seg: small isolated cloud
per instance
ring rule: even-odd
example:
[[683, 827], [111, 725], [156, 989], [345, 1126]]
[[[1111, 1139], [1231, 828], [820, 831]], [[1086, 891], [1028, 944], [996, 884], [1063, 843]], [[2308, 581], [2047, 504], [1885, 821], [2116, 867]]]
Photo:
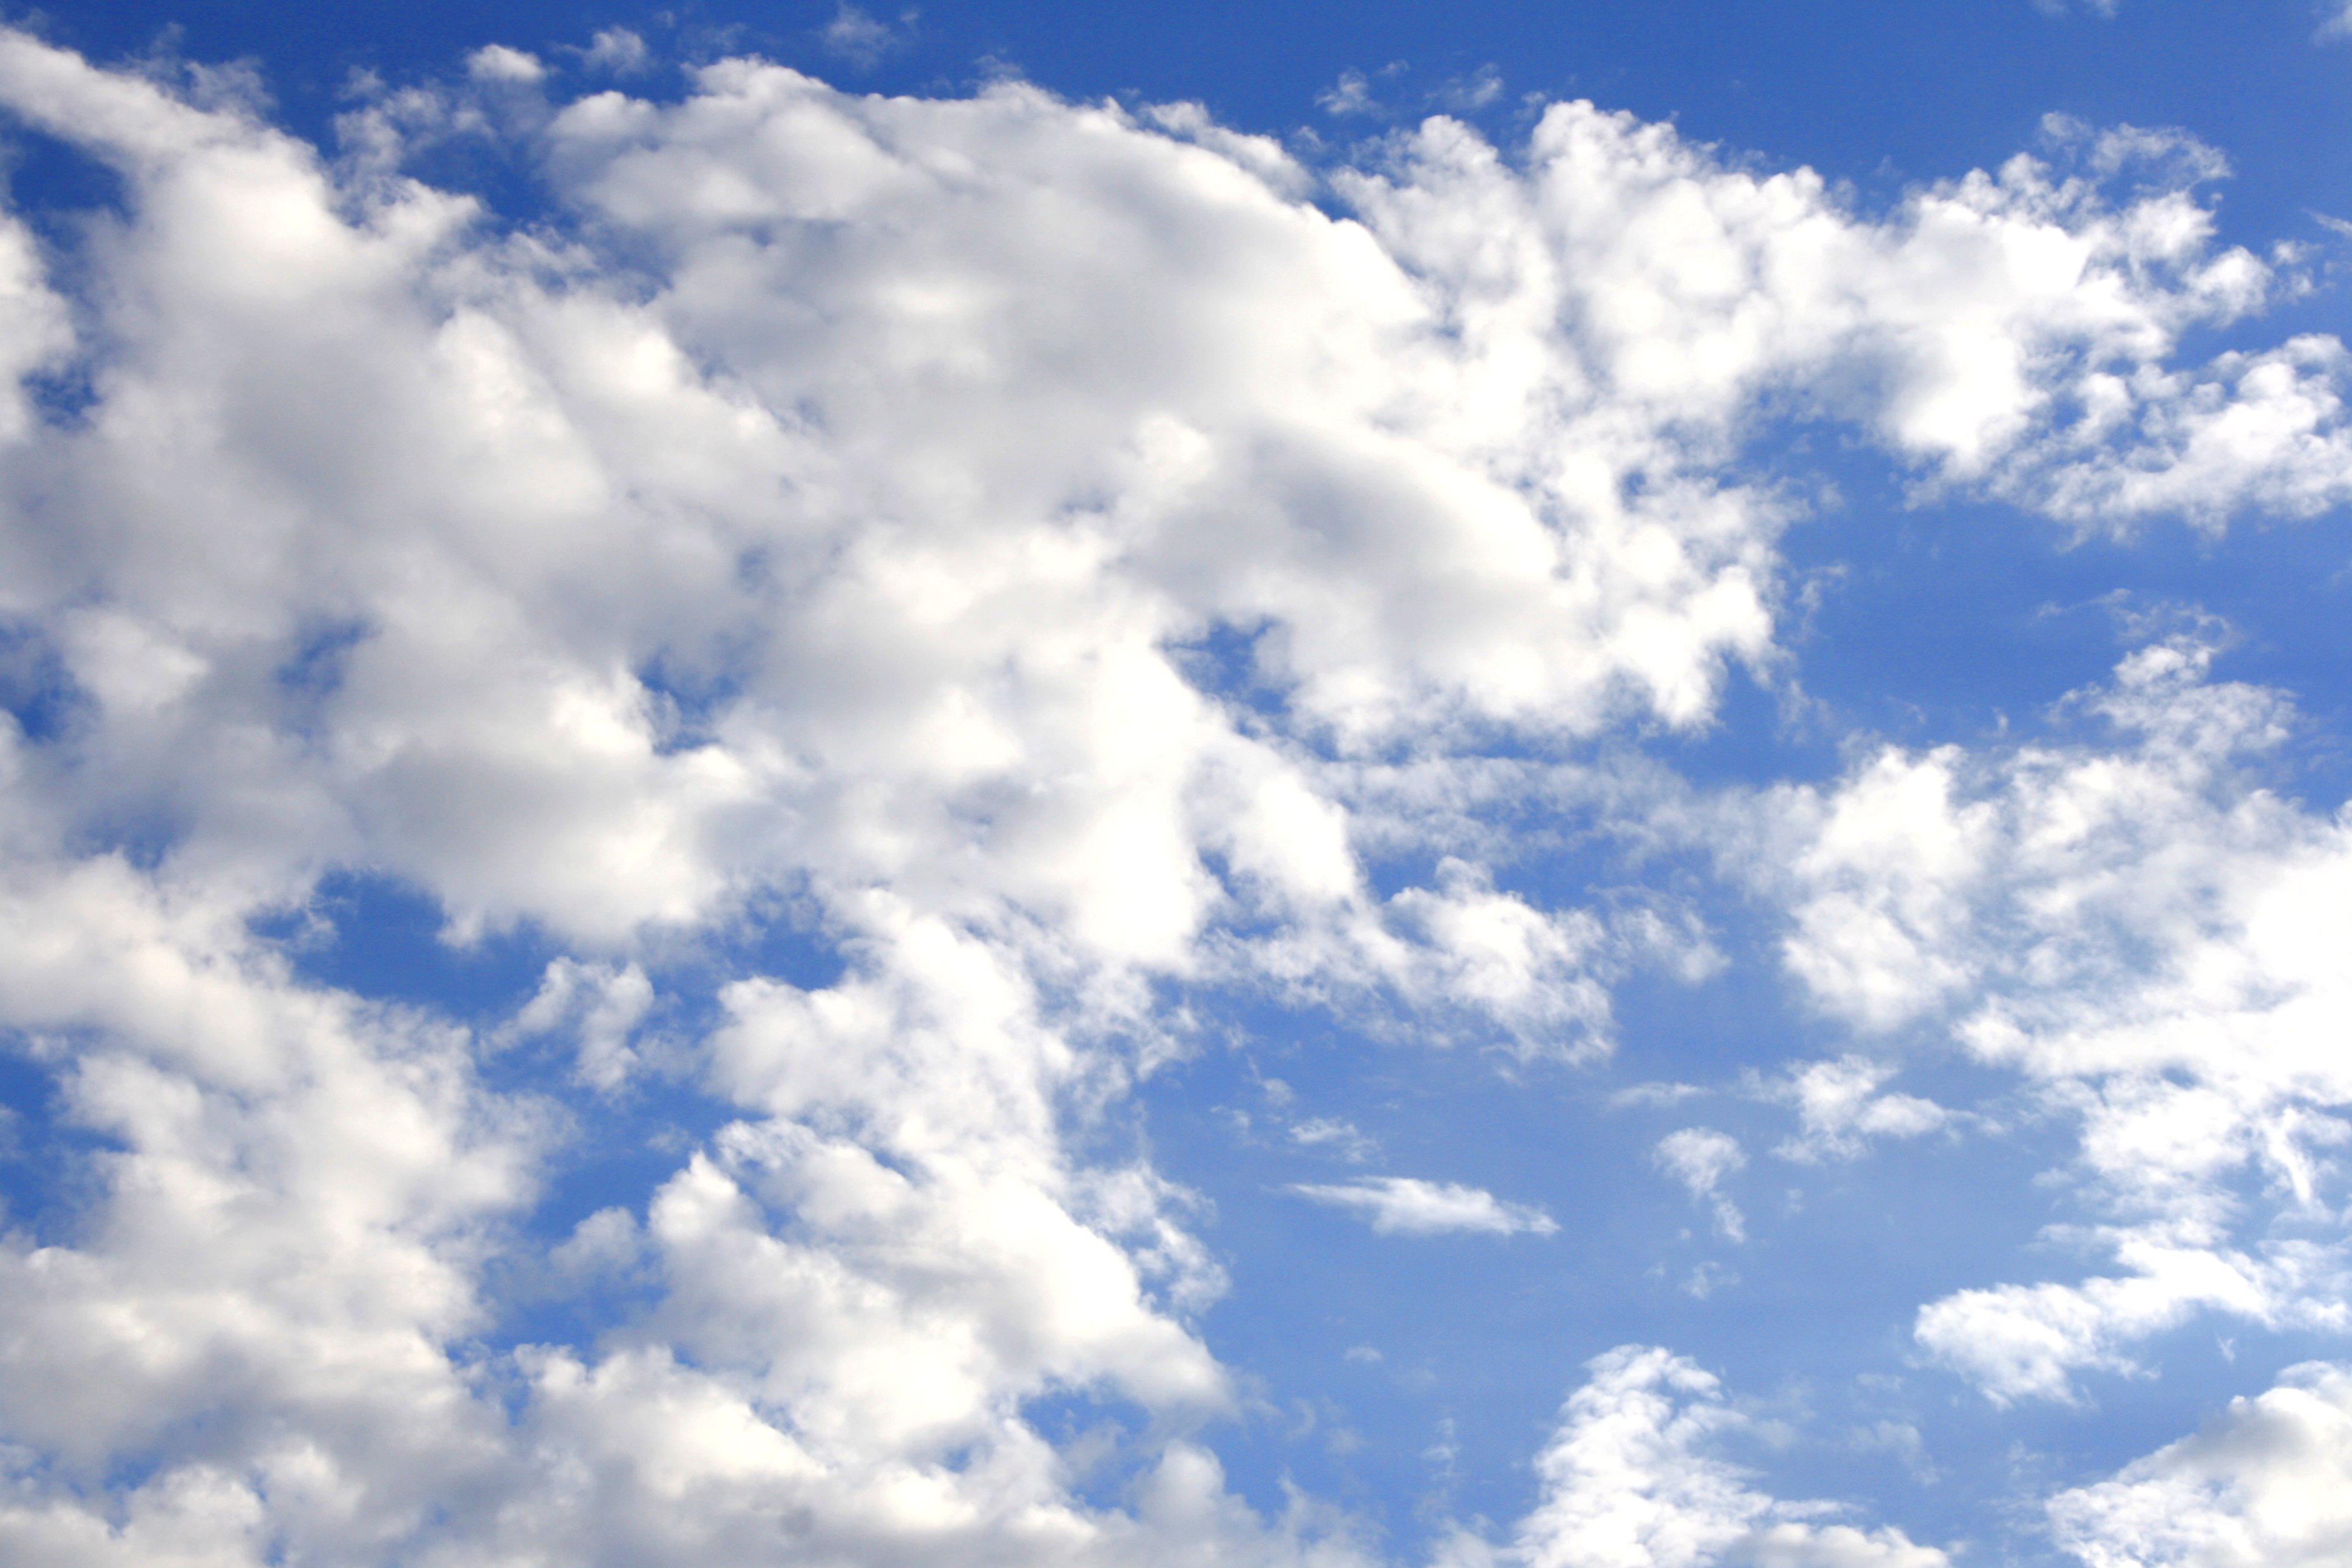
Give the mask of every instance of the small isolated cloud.
[[1712, 1129], [1693, 1126], [1672, 1133], [1660, 1141], [1653, 1153], [1654, 1164], [1684, 1185], [1695, 1201], [1711, 1202], [1718, 1233], [1734, 1241], [1745, 1240], [1744, 1218], [1736, 1205], [1717, 1190], [1724, 1178], [1746, 1166], [1746, 1157], [1736, 1139]]
[[1315, 1202], [1362, 1212], [1377, 1234], [1429, 1235], [1454, 1233], [1552, 1235], [1559, 1226], [1540, 1206], [1505, 1202], [1486, 1190], [1463, 1184], [1433, 1183], [1412, 1178], [1383, 1177], [1334, 1184], [1296, 1184], [1286, 1190]]
[[1502, 97], [1504, 84], [1500, 70], [1490, 61], [1469, 74], [1450, 79], [1433, 97], [1439, 106], [1452, 112], [1471, 112], [1486, 108]]
[[1672, 1106], [1685, 1100], [1707, 1093], [1701, 1086], [1679, 1082], [1651, 1081], [1634, 1085], [1612, 1094], [1608, 1101], [1613, 1109], [1647, 1106]]
[[1924, 1485], [1934, 1485], [1941, 1475], [1928, 1453], [1919, 1427], [1909, 1422], [1893, 1419], [1881, 1419], [1865, 1427], [1856, 1427], [1850, 1438], [1850, 1446], [1858, 1452], [1884, 1454], [1896, 1458], [1916, 1480]]
[[1801, 1118], [1801, 1131], [1774, 1149], [1780, 1158], [1808, 1163], [1856, 1158], [1877, 1138], [1913, 1138], [1942, 1129], [1951, 1121], [1951, 1113], [1935, 1102], [1914, 1096], [1879, 1091], [1894, 1075], [1893, 1068], [1852, 1055], [1790, 1069], [1785, 1079], [1764, 1087], [1767, 1098], [1796, 1105]]
[[870, 67], [886, 55], [903, 46], [916, 13], [910, 11], [902, 16], [900, 27], [893, 27], [856, 5], [843, 3], [820, 35], [829, 52], [856, 65]]
[[2323, 20], [2316, 35], [2317, 41], [2330, 42], [2352, 37], [2352, 0], [2330, 0], [2323, 8]]
[[490, 45], [475, 51], [467, 59], [467, 75], [476, 81], [530, 85], [543, 80], [547, 73], [545, 66], [534, 55], [503, 45]]
[[1402, 76], [1407, 68], [1404, 61], [1392, 61], [1370, 76], [1354, 68], [1342, 71], [1334, 85], [1317, 97], [1317, 104], [1335, 119], [1354, 116], [1380, 117], [1388, 110], [1376, 95], [1373, 84], [1375, 79], [1388, 81]]
[[1360, 1163], [1378, 1152], [1379, 1144], [1344, 1119], [1315, 1118], [1296, 1123], [1288, 1130], [1292, 1142], [1303, 1147], [1327, 1149], [1351, 1163]]
[[1717, 1290], [1737, 1285], [1740, 1280], [1738, 1273], [1713, 1260], [1706, 1260], [1697, 1265], [1679, 1288], [1683, 1292], [1697, 1300], [1705, 1300]]
[[1327, 113], [1336, 117], [1370, 114], [1377, 111], [1378, 105], [1371, 93], [1369, 80], [1361, 71], [1350, 69], [1343, 71], [1335, 84], [1318, 97], [1317, 102]]
[[591, 45], [582, 55], [583, 63], [592, 68], [614, 75], [625, 76], [641, 72], [650, 65], [650, 51], [641, 36], [625, 26], [599, 30], [593, 36]]

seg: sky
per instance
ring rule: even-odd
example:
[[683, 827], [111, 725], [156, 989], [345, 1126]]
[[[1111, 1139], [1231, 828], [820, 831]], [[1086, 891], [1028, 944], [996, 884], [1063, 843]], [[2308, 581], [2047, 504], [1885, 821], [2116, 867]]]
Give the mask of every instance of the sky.
[[2352, 1561], [2351, 356], [2352, 11], [2306, 1], [1418, 6], [235, 5], [128, 1], [0, 23], [0, 1561], [51, 1568], [793, 1564], [849, 1568], [2294, 1568]]

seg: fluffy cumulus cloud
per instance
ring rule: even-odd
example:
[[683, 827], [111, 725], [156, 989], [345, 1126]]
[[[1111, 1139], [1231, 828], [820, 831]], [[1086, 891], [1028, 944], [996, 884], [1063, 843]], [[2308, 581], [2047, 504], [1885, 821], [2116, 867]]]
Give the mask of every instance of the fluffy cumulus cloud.
[[[2282, 280], [2244, 249], [2216, 250], [2195, 187], [2227, 172], [2218, 153], [2179, 135], [2124, 128], [2102, 133], [2057, 117], [2043, 128], [2055, 163], [2021, 155], [1999, 170], [1918, 192], [1881, 223], [1853, 220], [1808, 171], [1763, 178], [1723, 167], [1666, 129], [1570, 104], [1549, 110], [1533, 136], [1524, 177], [1462, 127], [1434, 121], [1400, 146], [1395, 172], [1358, 175], [1344, 187], [1408, 262], [1445, 280], [1466, 341], [1489, 351], [1487, 396], [1516, 389], [1507, 405], [1465, 404], [1464, 412], [1507, 430], [1537, 409], [1588, 410], [1619, 471], [1664, 479], [1702, 433], [1720, 429], [1760, 395], [1790, 393], [1799, 410], [1857, 422], [1935, 484], [1977, 484], [2085, 528], [2125, 530], [2139, 516], [2171, 512], [2217, 526], [2239, 508], [2311, 513], [2343, 499], [2352, 448], [2340, 413], [2340, 343], [2301, 338], [2270, 353], [2175, 369], [2167, 359], [2184, 331], [2256, 310]], [[1573, 353], [1539, 357], [1520, 347], [1532, 324], [1572, 333]], [[2101, 195], [2119, 176], [2140, 191], [2120, 208]]]
[[2277, 1386], [2256, 1397], [2238, 1399], [2208, 1428], [2135, 1462], [2112, 1479], [2061, 1494], [2048, 1507], [2058, 1542], [2092, 1568], [2293, 1568], [2341, 1562], [2352, 1552], [2352, 1371], [2326, 1363], [2290, 1368]]
[[[2294, 716], [2280, 693], [2209, 679], [2211, 645], [2187, 635], [2145, 646], [2065, 708], [2095, 731], [2081, 741], [1983, 752], [1881, 751], [1832, 791], [1784, 794], [1784, 885], [1794, 912], [1784, 959], [1822, 1005], [1881, 1037], [1932, 1023], [1980, 1063], [2019, 1072], [2041, 1104], [2081, 1128], [2071, 1175], [2089, 1211], [2052, 1238], [2112, 1263], [2114, 1273], [1964, 1289], [1923, 1309], [1916, 1331], [1926, 1350], [1967, 1373], [1997, 1400], [2074, 1396], [2073, 1368], [2130, 1369], [2129, 1344], [2211, 1310], [2273, 1326], [2345, 1329], [2347, 1256], [2333, 1219], [2344, 1199], [2339, 1148], [2352, 1133], [2336, 1111], [2352, 1095], [2337, 1038], [2348, 1005], [2342, 953], [2352, 855], [2342, 819], [2311, 813], [2262, 786], [2260, 760], [2286, 736]], [[1943, 1119], [1928, 1102], [1863, 1099], [1886, 1068], [1811, 1068], [1794, 1083], [1812, 1143], [1869, 1131], [1923, 1131]]]
[[1754, 1564], [1758, 1568], [1949, 1568], [1947, 1552], [1912, 1542], [1900, 1530], [1813, 1522], [1842, 1511], [1832, 1503], [1786, 1503], [1753, 1488], [1748, 1475], [1718, 1452], [1726, 1439], [1751, 1424], [1725, 1396], [1718, 1380], [1693, 1363], [1655, 1347], [1628, 1344], [1596, 1359], [1588, 1366], [1589, 1381], [1569, 1399], [1557, 1432], [1535, 1461], [1542, 1495], [1511, 1542], [1511, 1560], [1536, 1568], [1709, 1568], [1715, 1564]]
[[[2179, 366], [2181, 335], [2254, 310], [2280, 280], [2213, 235], [2194, 191], [2217, 161], [2177, 137], [2053, 130], [2058, 149], [1857, 216], [1809, 173], [1759, 174], [1632, 118], [1554, 105], [1517, 161], [1442, 118], [1328, 176], [1184, 105], [1129, 112], [1005, 84], [961, 100], [859, 98], [753, 58], [708, 65], [673, 102], [607, 90], [559, 101], [555, 59], [488, 45], [447, 83], [361, 102], [333, 158], [252, 116], [0, 31], [0, 109], [115, 174], [120, 204], [52, 233], [0, 222], [1, 1017], [76, 1134], [78, 1210], [25, 1220], [0, 1246], [0, 1557], [39, 1563], [1350, 1563], [1363, 1551], [1344, 1518], [1244, 1507], [1194, 1433], [1237, 1400], [1197, 1325], [1223, 1279], [1180, 1188], [1076, 1135], [1235, 992], [1328, 1009], [1370, 1033], [1587, 1062], [1611, 1048], [1612, 984], [1639, 970], [1693, 979], [1718, 963], [1703, 923], [1671, 897], [1543, 899], [1436, 828], [1496, 752], [1705, 723], [1730, 664], [1769, 662], [1786, 492], [1735, 468], [1743, 442], [1784, 419], [1844, 421], [1931, 488], [1976, 486], [2084, 528], [2316, 510], [2345, 492], [2344, 351], [2320, 339]], [[1883, 756], [1837, 791], [1776, 796], [1772, 829], [1796, 843], [1791, 969], [1865, 1031], [1967, 1005], [1966, 1039], [2083, 1115], [2089, 1180], [2161, 1175], [2103, 1237], [2133, 1272], [2087, 1286], [2004, 1287], [1931, 1307], [1921, 1338], [2005, 1393], [2041, 1392], [2188, 1304], [2312, 1319], [2333, 1253], [2290, 1240], [2231, 1241], [2233, 1171], [2286, 1208], [2326, 1202], [2341, 1071], [2325, 1037], [2346, 909], [2341, 829], [2230, 784], [2229, 758], [2276, 727], [2273, 698], [2199, 681], [2193, 649], [2142, 654], [2095, 704], [2143, 739], [2135, 752]], [[1735, 1418], [1696, 1367], [1645, 1350], [1603, 1358], [1538, 1464], [1544, 1499], [1507, 1550], [1531, 1564], [1937, 1564], [1940, 1552], [1782, 1510], [1706, 1449]], [[519, 1013], [481, 1026], [307, 979], [290, 938], [331, 875], [410, 889], [460, 945], [520, 931], [555, 951]], [[646, 1190], [549, 1238], [541, 1201], [598, 1109], [656, 1091], [694, 1096], [716, 1131], [676, 1134]], [[1940, 1124], [1864, 1063], [1790, 1080], [1821, 1157]], [[1391, 1229], [1547, 1230], [1549, 1216], [1472, 1189], [1396, 1178], [1310, 1190]], [[1150, 1441], [1115, 1501], [1097, 1501], [1026, 1411], [1073, 1391], [1138, 1411]], [[546, 211], [520, 225], [407, 172], [436, 146], [489, 138], [534, 173]], [[1736, 1144], [1694, 1128], [1659, 1155], [1734, 1235]], [[606, 79], [650, 69], [642, 40], [614, 31], [568, 58]], [[825, 973], [743, 957], [772, 937], [823, 952]], [[553, 1300], [607, 1313], [568, 1336], [530, 1310]], [[2130, 942], [2166, 955], [2154, 983], [2116, 980]], [[527, 1084], [509, 1064], [554, 1047], [569, 1061]], [[1390, 786], [1425, 764], [1424, 812]]]

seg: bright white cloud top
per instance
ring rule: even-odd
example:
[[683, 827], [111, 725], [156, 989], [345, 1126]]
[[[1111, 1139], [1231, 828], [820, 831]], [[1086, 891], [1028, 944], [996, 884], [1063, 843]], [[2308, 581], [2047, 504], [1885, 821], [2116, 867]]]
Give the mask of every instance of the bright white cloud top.
[[[2293, 697], [2217, 672], [2233, 632], [2187, 606], [2147, 608], [2107, 675], [2042, 696], [2059, 717], [2012, 737], [1850, 738], [1832, 775], [1724, 780], [1683, 765], [1740, 689], [1802, 711], [1813, 579], [1783, 558], [1791, 532], [1838, 510], [1836, 463], [1894, 472], [1917, 509], [2007, 507], [2042, 519], [2038, 546], [2339, 524], [2352, 490], [2351, 358], [2336, 337], [2263, 325], [2326, 281], [2307, 252], [2223, 244], [2202, 195], [2222, 155], [2182, 134], [2052, 121], [2039, 150], [1870, 208], [1806, 170], [1775, 170], [1586, 102], [1554, 102], [1509, 146], [1445, 116], [1319, 163], [1186, 105], [1076, 104], [1013, 81], [962, 98], [863, 97], [745, 56], [656, 94], [644, 41], [609, 31], [562, 65], [490, 43], [435, 85], [377, 88], [325, 151], [271, 126], [230, 75], [109, 68], [19, 31], [0, 33], [0, 110], [118, 180], [120, 198], [66, 221], [20, 205], [1, 232], [0, 1012], [24, 1082], [0, 1289], [0, 1559], [21, 1563], [1522, 1563], [1533, 1568], [1945, 1568], [2023, 1513], [1998, 1499], [1956, 1528], [1771, 1470], [1792, 1447], [1888, 1453], [1933, 1476], [1921, 1423], [2053, 1420], [2162, 1363], [2181, 1331], [2340, 1345], [2352, 1322], [2342, 1155], [2352, 1094], [2352, 847], [2344, 818], [2282, 786]], [[1549, 1429], [1507, 1435], [1509, 1517], [1244, 1484], [1241, 1433], [1339, 1405], [1239, 1362], [1213, 1315], [1263, 1276], [1219, 1211], [1267, 1195], [1299, 1237], [1344, 1227], [1442, 1317], [1465, 1268], [1608, 1269], [1588, 1215], [1660, 1237], [1657, 1299], [1696, 1312], [1796, 1262], [1812, 1187], [1979, 1160], [2044, 1206], [1907, 1276], [1874, 1333], [1727, 1383], [1659, 1328], [1544, 1361]], [[2031, 1476], [2032, 1549], [2105, 1568], [2338, 1562], [2346, 1551], [2347, 1372], [2284, 1349], [2201, 1433], [2193, 1409], [2094, 1474]], [[454, 971], [504, 942], [529, 982], [488, 1013], [323, 961], [369, 939], [340, 910], [374, 897], [423, 900]], [[1560, 1100], [1559, 1141], [1605, 1150], [1574, 1184], [1414, 1132], [1469, 1082]], [[1227, 1194], [1154, 1153], [1171, 1084], [1252, 1158], [1294, 1162]], [[1718, 1022], [1709, 1048], [1636, 1020], [1745, 979], [1774, 1020]], [[416, 174], [452, 149], [529, 169], [541, 211]], [[1884, 1399], [1867, 1420], [1822, 1415], [1807, 1377]], [[614, 1149], [633, 1174], [583, 1204], [570, 1174]], [[884, 25], [845, 8], [845, 47], [888, 47]]]

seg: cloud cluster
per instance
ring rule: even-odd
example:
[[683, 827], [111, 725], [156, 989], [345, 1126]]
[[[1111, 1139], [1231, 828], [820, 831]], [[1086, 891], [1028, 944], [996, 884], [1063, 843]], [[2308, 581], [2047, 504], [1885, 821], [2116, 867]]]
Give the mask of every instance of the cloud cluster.
[[[2263, 262], [2210, 244], [2201, 148], [2143, 132], [2075, 141], [2076, 174], [2025, 158], [1858, 216], [1809, 173], [1758, 175], [1653, 124], [1559, 104], [1517, 162], [1439, 119], [1330, 179], [1186, 106], [1131, 113], [1004, 84], [965, 100], [858, 98], [751, 58], [709, 65], [674, 103], [604, 91], [560, 102], [547, 61], [493, 44], [449, 87], [387, 92], [354, 110], [337, 161], [253, 118], [0, 30], [0, 109], [119, 175], [122, 199], [51, 245], [17, 214], [0, 226], [0, 1016], [85, 1140], [82, 1210], [0, 1243], [0, 1555], [32, 1561], [1346, 1563], [1361, 1555], [1346, 1526], [1304, 1502], [1271, 1520], [1240, 1504], [1190, 1430], [1232, 1403], [1194, 1316], [1222, 1286], [1181, 1192], [1069, 1136], [1193, 1026], [1170, 994], [1267, 994], [1430, 1037], [1588, 1060], [1609, 1047], [1611, 982], [1638, 965], [1703, 973], [1708, 939], [1671, 900], [1548, 902], [1408, 832], [1376, 879], [1349, 769], [1427, 759], [1444, 795], [1492, 752], [1706, 721], [1727, 663], [1769, 661], [1784, 490], [1738, 464], [1742, 443], [1788, 419], [1846, 420], [1931, 484], [1986, 486], [2084, 526], [2314, 508], [2342, 493], [2341, 348], [2317, 341], [2174, 369], [2180, 333], [2254, 310], [2275, 282]], [[2149, 736], [2139, 760], [2030, 754], [1979, 801], [1946, 756], [1888, 756], [1837, 794], [1780, 802], [1805, 849], [1790, 963], [1830, 1007], [1885, 1027], [2007, 978], [1979, 911], [1993, 910], [2029, 977], [2106, 975], [2104, 937], [2033, 934], [2068, 908], [2173, 944], [2166, 988], [2095, 1016], [2037, 978], [1970, 1015], [1977, 1048], [2083, 1090], [2095, 1171], [2168, 1152], [2167, 1236], [2214, 1236], [2209, 1173], [2250, 1159], [2315, 1203], [2331, 1068], [2318, 1051], [2337, 831], [2216, 782], [2275, 703], [2189, 679], [2178, 648], [2130, 665], [2105, 710]], [[1696, 1368], [1644, 1351], [1606, 1359], [1539, 1464], [1547, 1494], [1514, 1547], [1528, 1563], [1941, 1563], [1895, 1534], [1801, 1523], [1699, 1450], [1731, 1417]], [[310, 982], [265, 928], [307, 910], [330, 873], [390, 880], [430, 900], [454, 944], [521, 929], [557, 950], [533, 1001], [483, 1027]], [[669, 1142], [648, 1190], [548, 1237], [541, 1205], [582, 1117], [654, 1089], [697, 1096], [720, 1131]], [[1547, 1230], [1549, 1217], [1477, 1191], [1396, 1178], [1310, 1190], [1393, 1229]], [[1117, 1501], [1097, 1504], [1024, 1408], [1078, 1390], [1139, 1415]], [[404, 172], [414, 153], [488, 137], [542, 180], [547, 212], [520, 225]], [[1925, 1128], [1916, 1104], [1803, 1079], [1822, 1146]], [[2144, 829], [2164, 810], [2244, 856], [2175, 866]], [[2272, 1045], [2227, 1076], [2196, 1041], [2257, 1016]], [[1732, 1165], [1695, 1131], [1665, 1158], [1704, 1196]], [[770, 973], [760, 938], [823, 950], [837, 980]], [[567, 1336], [526, 1310], [564, 1290], [604, 1316]], [[572, 1062], [531, 1083], [493, 1068], [553, 1040]], [[2064, 1355], [1990, 1373], [1995, 1389], [2043, 1390]], [[604, 33], [582, 63], [635, 72], [643, 44]], [[2040, 881], [1992, 873], [1992, 845], [2046, 852]], [[2099, 181], [2128, 166], [2147, 187], [2118, 205]]]
[[[1780, 848], [1794, 917], [1783, 957], [1818, 1002], [1867, 1034], [1940, 1022], [1976, 1060], [2021, 1073], [2042, 1104], [2082, 1128], [2074, 1174], [2094, 1221], [2056, 1237], [2117, 1266], [2110, 1276], [1964, 1290], [1923, 1308], [1916, 1329], [1923, 1347], [1975, 1378], [1993, 1398], [2072, 1397], [2074, 1368], [2130, 1368], [2129, 1344], [2211, 1310], [2272, 1326], [2345, 1328], [2347, 1255], [2334, 1223], [2345, 1174], [2332, 1152], [2352, 1136], [2337, 1110], [2352, 1095], [2336, 1033], [2351, 1000], [2342, 965], [2352, 852], [2341, 819], [2313, 814], [2263, 787], [2261, 758], [2284, 737], [2293, 715], [2278, 692], [2210, 679], [2210, 644], [2185, 636], [2147, 646], [2122, 661], [2111, 684], [2074, 695], [2065, 707], [2108, 735], [1985, 752], [1882, 750], [1831, 792], [1787, 791], [1776, 802], [1796, 836]], [[1937, 1120], [1924, 1103], [1890, 1113], [1917, 1131]], [[1826, 1091], [1807, 1120], [1831, 1112]]]
[[[1579, 105], [1554, 106], [1533, 134], [1524, 177], [1462, 127], [1436, 120], [1398, 144], [1396, 171], [1342, 183], [1382, 237], [1438, 284], [1481, 373], [1462, 414], [1499, 435], [1566, 412], [1587, 450], [1613, 453], [1616, 473], [1665, 480], [1763, 402], [1790, 415], [1854, 421], [1935, 485], [1978, 485], [2085, 529], [2125, 530], [2145, 515], [2182, 515], [2214, 528], [2244, 507], [2307, 515], [2343, 499], [2352, 443], [2342, 417], [2340, 344], [2318, 337], [2189, 370], [2168, 363], [2183, 331], [2255, 310], [2283, 280], [2243, 248], [2215, 252], [2195, 186], [2227, 173], [2220, 155], [2182, 135], [2125, 127], [2101, 133], [2055, 116], [2044, 127], [2052, 162], [2021, 155], [1998, 171], [1918, 191], [1880, 222], [1857, 221], [1808, 170], [1763, 178], [1722, 165], [1668, 130]], [[2128, 205], [2107, 203], [2104, 185], [2127, 175], [2141, 187]], [[1566, 353], [1528, 353], [1531, 332], [1565, 340]]]

